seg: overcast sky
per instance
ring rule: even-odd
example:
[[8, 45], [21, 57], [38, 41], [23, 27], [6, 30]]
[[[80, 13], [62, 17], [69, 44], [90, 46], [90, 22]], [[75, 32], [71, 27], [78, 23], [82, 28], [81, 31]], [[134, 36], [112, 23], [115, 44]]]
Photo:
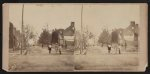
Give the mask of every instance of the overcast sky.
[[[122, 27], [123, 28], [127, 27], [130, 23], [130, 21], [135, 21], [138, 25], [140, 22], [140, 15], [139, 10], [140, 12], [139, 5], [135, 4], [100, 4], [96, 3], [98, 4], [83, 4], [83, 25], [85, 28], [87, 24], [87, 26], [89, 31], [90, 31], [96, 35], [98, 36], [102, 30], [103, 28], [107, 28], [110, 30], [112, 30], [114, 28], [118, 28]], [[81, 10], [82, 4], [25, 4], [24, 7], [24, 23], [25, 25], [28, 24], [32, 26], [34, 31], [34, 32], [39, 34], [42, 32], [42, 28], [48, 24], [50, 30], [54, 28], [67, 28], [70, 24], [71, 20], [75, 22], [75, 26], [77, 30], [80, 30], [81, 24]], [[16, 28], [20, 30], [21, 26], [22, 18], [21, 20], [22, 10], [22, 4], [10, 4], [9, 11], [9, 21], [13, 23]]]

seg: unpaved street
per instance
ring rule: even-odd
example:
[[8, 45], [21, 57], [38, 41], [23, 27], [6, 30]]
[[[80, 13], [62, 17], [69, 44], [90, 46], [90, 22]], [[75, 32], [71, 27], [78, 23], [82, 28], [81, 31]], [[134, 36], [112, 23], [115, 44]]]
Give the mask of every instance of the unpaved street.
[[62, 55], [57, 54], [59, 53], [56, 54], [55, 50], [52, 50], [52, 54], [49, 54], [48, 49], [46, 47], [42, 48], [38, 46], [35, 46], [30, 48], [30, 53], [26, 55], [21, 55], [18, 53], [10, 53], [10, 58], [8, 59], [12, 61], [9, 62], [10, 71], [37, 71], [35, 72], [40, 71], [45, 71], [43, 72], [47, 71], [45, 72], [50, 71], [69, 71], [73, 70], [73, 58], [74, 60], [73, 56], [69, 55], [72, 53], [68, 53], [64, 51], [63, 50]]
[[138, 62], [137, 53], [131, 53], [122, 51], [122, 53], [120, 54], [114, 54], [114, 51], [112, 50], [111, 54], [108, 54], [107, 48], [105, 47], [96, 46], [92, 47], [89, 47], [86, 55], [83, 55], [79, 54], [79, 51], [75, 51], [73, 56], [73, 52], [72, 52], [65, 50], [62, 51], [62, 55], [59, 55], [59, 53], [56, 53], [54, 49], [50, 55], [48, 52], [48, 50], [45, 46], [44, 48], [37, 46], [33, 46], [29, 48], [30, 52], [29, 51], [27, 55], [20, 55], [19, 52], [14, 53], [10, 53], [9, 63], [9, 67], [10, 71], [42, 71], [46, 72], [53, 71], [65, 71], [82, 70], [124, 70], [129, 67], [131, 66], [135, 66], [135, 68], [131, 68], [135, 70], [136, 70], [137, 67], [136, 66], [138, 66]]
[[94, 70], [101, 70], [106, 71], [104, 70], [109, 71], [109, 70], [111, 71], [132, 70], [137, 70], [138, 62], [138, 56], [137, 52], [126, 52], [123, 50], [122, 49], [121, 54], [115, 54], [115, 51], [113, 50], [112, 49], [111, 54], [108, 54], [108, 51], [106, 47], [95, 46], [93, 47], [89, 47], [88, 52], [87, 50], [87, 55], [76, 55], [74, 61], [75, 59], [75, 69], [78, 70], [89, 70], [87, 71], [91, 70], [89, 71]]

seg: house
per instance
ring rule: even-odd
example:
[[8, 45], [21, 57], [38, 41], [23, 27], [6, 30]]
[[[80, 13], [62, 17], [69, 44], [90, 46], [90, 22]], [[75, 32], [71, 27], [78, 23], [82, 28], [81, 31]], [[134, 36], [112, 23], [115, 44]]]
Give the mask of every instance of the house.
[[15, 50], [21, 48], [21, 35], [20, 30], [17, 30], [16, 27], [15, 28], [11, 22], [10, 21], [9, 32], [9, 46], [11, 49], [12, 47], [14, 51]]
[[65, 29], [57, 29], [53, 30], [52, 35], [52, 39], [51, 43], [53, 44], [58, 43], [63, 46], [66, 47], [66, 48], [71, 46], [71, 48], [74, 44], [75, 38], [74, 33], [75, 35], [75, 31], [74, 22], [71, 22], [71, 25]]
[[64, 41], [65, 47], [67, 48], [69, 46], [74, 46], [75, 42], [74, 44], [75, 40], [75, 25], [74, 27], [75, 22], [71, 22], [71, 25], [63, 31]]
[[121, 44], [124, 45], [126, 42], [130, 44], [134, 44], [137, 45], [138, 37], [138, 24], [134, 24], [136, 23], [133, 21], [131, 21], [129, 26], [128, 27], [123, 29], [124, 28], [121, 28], [117, 29], [118, 35], [119, 40], [117, 41]]
[[75, 25], [74, 27], [75, 22], [71, 22], [71, 25], [67, 28], [64, 30], [63, 35], [66, 36], [74, 36], [75, 30]]
[[124, 28], [123, 34], [124, 32], [123, 36], [124, 34], [124, 39], [130, 41], [137, 41], [138, 39], [138, 24], [135, 24], [134, 20], [133, 22], [132, 20], [130, 24], [125, 30]]

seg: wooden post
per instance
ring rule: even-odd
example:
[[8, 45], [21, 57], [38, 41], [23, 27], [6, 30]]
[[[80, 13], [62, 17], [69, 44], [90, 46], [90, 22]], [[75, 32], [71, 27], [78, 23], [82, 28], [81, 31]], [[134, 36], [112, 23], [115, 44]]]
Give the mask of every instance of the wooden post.
[[24, 29], [23, 23], [24, 25], [23, 19], [24, 9], [24, 5], [23, 3], [22, 10], [22, 33], [21, 46], [21, 55], [23, 51], [23, 47], [24, 43], [23, 44], [24, 40], [23, 42], [24, 38], [24, 32], [23, 27]]
[[81, 12], [81, 44], [80, 55], [82, 53], [83, 47], [83, 28], [82, 19], [83, 9], [83, 5], [82, 3]]

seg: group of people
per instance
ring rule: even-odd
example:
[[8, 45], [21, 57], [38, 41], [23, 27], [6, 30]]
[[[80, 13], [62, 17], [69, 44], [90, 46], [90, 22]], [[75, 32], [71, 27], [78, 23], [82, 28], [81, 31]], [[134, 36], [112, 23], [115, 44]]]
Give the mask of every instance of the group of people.
[[121, 54], [121, 52], [122, 46], [117, 44], [108, 44], [107, 49], [108, 47], [108, 52], [110, 55], [112, 48], [114, 49], [116, 54], [119, 53], [117, 54]]
[[[57, 44], [55, 44], [53, 45], [56, 52], [56, 54], [59, 50], [59, 54], [63, 54], [61, 53], [62, 49], [62, 46]], [[52, 45], [50, 43], [48, 46], [49, 54], [51, 54], [52, 49]]]
[[115, 53], [117, 53], [121, 54], [121, 50], [123, 49], [123, 45], [124, 46], [125, 50], [127, 46], [126, 40], [124, 45], [119, 44], [117, 43], [108, 44], [107, 46], [108, 52], [109, 53], [111, 53], [112, 47], [115, 51]]
[[118, 31], [117, 29], [114, 29], [111, 34], [111, 43], [109, 43], [107, 47], [108, 49], [108, 53], [111, 53], [111, 51], [113, 48], [116, 54], [118, 53], [121, 54], [122, 46], [125, 46], [125, 50], [127, 45], [126, 40], [124, 40], [122, 31]]

